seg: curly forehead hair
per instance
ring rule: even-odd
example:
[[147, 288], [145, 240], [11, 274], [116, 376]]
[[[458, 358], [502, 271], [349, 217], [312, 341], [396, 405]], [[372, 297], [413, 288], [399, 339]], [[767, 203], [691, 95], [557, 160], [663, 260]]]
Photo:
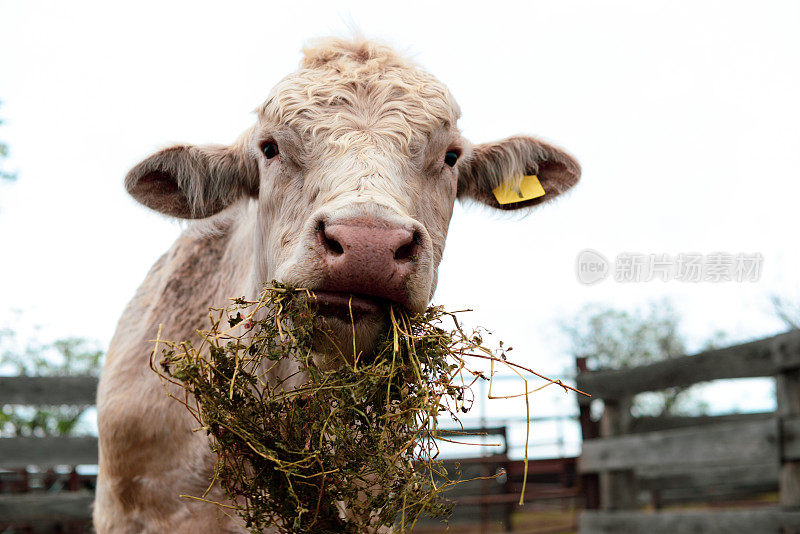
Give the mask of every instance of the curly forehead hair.
[[362, 143], [408, 154], [415, 141], [440, 128], [454, 128], [460, 114], [460, 109], [446, 86], [408, 59], [399, 55], [387, 46], [360, 38], [350, 40], [329, 37], [306, 46], [299, 70], [288, 76], [277, 85], [265, 103], [257, 110], [261, 124], [286, 124], [292, 126], [305, 138], [321, 139], [335, 152], [345, 151]]

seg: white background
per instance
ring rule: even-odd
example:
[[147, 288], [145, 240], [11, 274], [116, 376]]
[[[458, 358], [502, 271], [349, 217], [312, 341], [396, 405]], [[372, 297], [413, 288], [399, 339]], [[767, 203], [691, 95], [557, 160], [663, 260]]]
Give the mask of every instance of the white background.
[[[43, 336], [83, 335], [107, 344], [123, 307], [151, 265], [179, 234], [181, 226], [136, 204], [121, 188], [125, 171], [154, 150], [173, 142], [228, 143], [254, 121], [250, 111], [263, 101], [272, 85], [298, 65], [302, 44], [314, 36], [347, 35], [352, 25], [407, 52], [447, 84], [463, 107], [462, 132], [476, 143], [519, 133], [533, 133], [569, 149], [583, 165], [583, 180], [572, 194], [522, 219], [498, 215], [478, 207], [456, 208], [435, 301], [451, 308], [475, 308], [471, 322], [485, 325], [514, 346], [517, 360], [547, 373], [561, 373], [572, 365], [553, 323], [593, 301], [631, 309], [655, 297], [671, 296], [684, 318], [685, 332], [697, 344], [716, 330], [726, 331], [734, 341], [781, 331], [767, 300], [774, 292], [798, 297], [800, 254], [797, 245], [800, 151], [800, 3], [794, 2], [391, 2], [338, 2], [81, 2], [0, 1], [0, 116], [0, 136], [12, 149], [7, 167], [18, 172], [17, 183], [0, 184], [0, 320], [9, 321], [22, 309], [22, 329], [43, 325]], [[765, 259], [758, 283], [605, 282], [587, 288], [575, 276], [575, 255], [586, 247], [612, 258], [620, 253], [759, 252]], [[764, 405], [764, 395], [735, 385], [716, 398], [743, 410]], [[573, 399], [551, 391], [536, 398], [545, 412], [573, 410]], [[520, 415], [518, 405], [499, 411]]]

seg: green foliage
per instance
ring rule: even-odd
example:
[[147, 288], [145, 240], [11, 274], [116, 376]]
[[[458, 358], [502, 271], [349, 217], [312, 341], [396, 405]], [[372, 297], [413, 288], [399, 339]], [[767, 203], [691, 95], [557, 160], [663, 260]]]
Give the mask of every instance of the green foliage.
[[[6, 375], [19, 376], [58, 376], [91, 375], [96, 376], [99, 372], [103, 352], [87, 340], [79, 338], [66, 338], [42, 345], [31, 342], [21, 345], [12, 329], [6, 328], [0, 330], [0, 367]], [[0, 407], [0, 437], [27, 436], [74, 435], [83, 431], [80, 424], [83, 415], [89, 406], [29, 406], [7, 405]]]
[[[644, 365], [667, 359], [687, 355], [687, 342], [680, 328], [680, 318], [669, 299], [651, 302], [646, 310], [628, 311], [596, 304], [586, 306], [573, 318], [559, 323], [559, 327], [569, 342], [571, 352], [576, 356], [586, 357], [589, 370], [619, 369]], [[632, 410], [635, 415], [697, 415], [707, 412], [708, 406], [693, 395], [690, 386], [639, 395], [635, 398]], [[704, 350], [713, 348], [723, 342], [724, 336], [718, 333], [705, 343]]]
[[[3, 161], [7, 158], [9, 153], [9, 149], [7, 143], [0, 141], [0, 180], [16, 180], [16, 174], [3, 169]], [[0, 125], [2, 125], [4, 121], [0, 118]], [[0, 101], [0, 105], [2, 104]]]

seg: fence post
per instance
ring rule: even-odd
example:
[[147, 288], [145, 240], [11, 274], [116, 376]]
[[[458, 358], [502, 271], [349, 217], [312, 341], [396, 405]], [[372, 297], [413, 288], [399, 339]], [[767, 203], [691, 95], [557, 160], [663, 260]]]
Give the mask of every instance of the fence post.
[[[776, 388], [778, 407], [779, 423], [781, 424], [786, 417], [800, 415], [800, 369], [793, 368], [784, 370], [776, 376]], [[783, 508], [792, 509], [800, 508], [800, 461], [784, 461], [782, 457], [779, 477], [780, 503]]]
[[[600, 472], [600, 502], [603, 510], [629, 510], [637, 507], [635, 474], [633, 470]], [[630, 411], [632, 397], [624, 397], [616, 400], [604, 400], [605, 405], [603, 415], [600, 422], [600, 435], [604, 438], [626, 434], [629, 430], [631, 418]]]
[[[597, 424], [591, 418], [591, 398], [587, 398], [581, 395], [577, 396], [579, 407], [579, 421], [582, 433], [583, 440], [598, 438], [598, 433]], [[576, 365], [578, 374], [588, 372], [587, 357], [576, 357]]]
[[[580, 486], [584, 501], [584, 507], [588, 510], [596, 510], [600, 508], [599, 482], [598, 475], [594, 473], [589, 473], [580, 475]], [[578, 394], [579, 414], [579, 419], [583, 441], [596, 438], [598, 437], [597, 423], [591, 420], [591, 399], [587, 399]], [[587, 362], [586, 357], [576, 357], [576, 366], [579, 374], [588, 371]]]

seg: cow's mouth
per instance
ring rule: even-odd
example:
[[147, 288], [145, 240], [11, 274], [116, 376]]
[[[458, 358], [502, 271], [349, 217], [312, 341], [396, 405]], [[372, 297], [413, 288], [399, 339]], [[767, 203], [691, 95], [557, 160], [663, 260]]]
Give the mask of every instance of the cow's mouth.
[[387, 325], [389, 315], [388, 310], [390, 305], [398, 305], [389, 299], [367, 294], [327, 290], [313, 290], [307, 300], [319, 322], [320, 331], [315, 336], [315, 351], [331, 355], [344, 355], [346, 359], [357, 358], [356, 354], [369, 354], [375, 347], [381, 332]]
[[318, 313], [326, 318], [336, 318], [348, 323], [357, 322], [366, 316], [380, 314], [389, 304], [389, 300], [369, 295], [323, 290], [317, 290], [312, 293], [310, 302]]

